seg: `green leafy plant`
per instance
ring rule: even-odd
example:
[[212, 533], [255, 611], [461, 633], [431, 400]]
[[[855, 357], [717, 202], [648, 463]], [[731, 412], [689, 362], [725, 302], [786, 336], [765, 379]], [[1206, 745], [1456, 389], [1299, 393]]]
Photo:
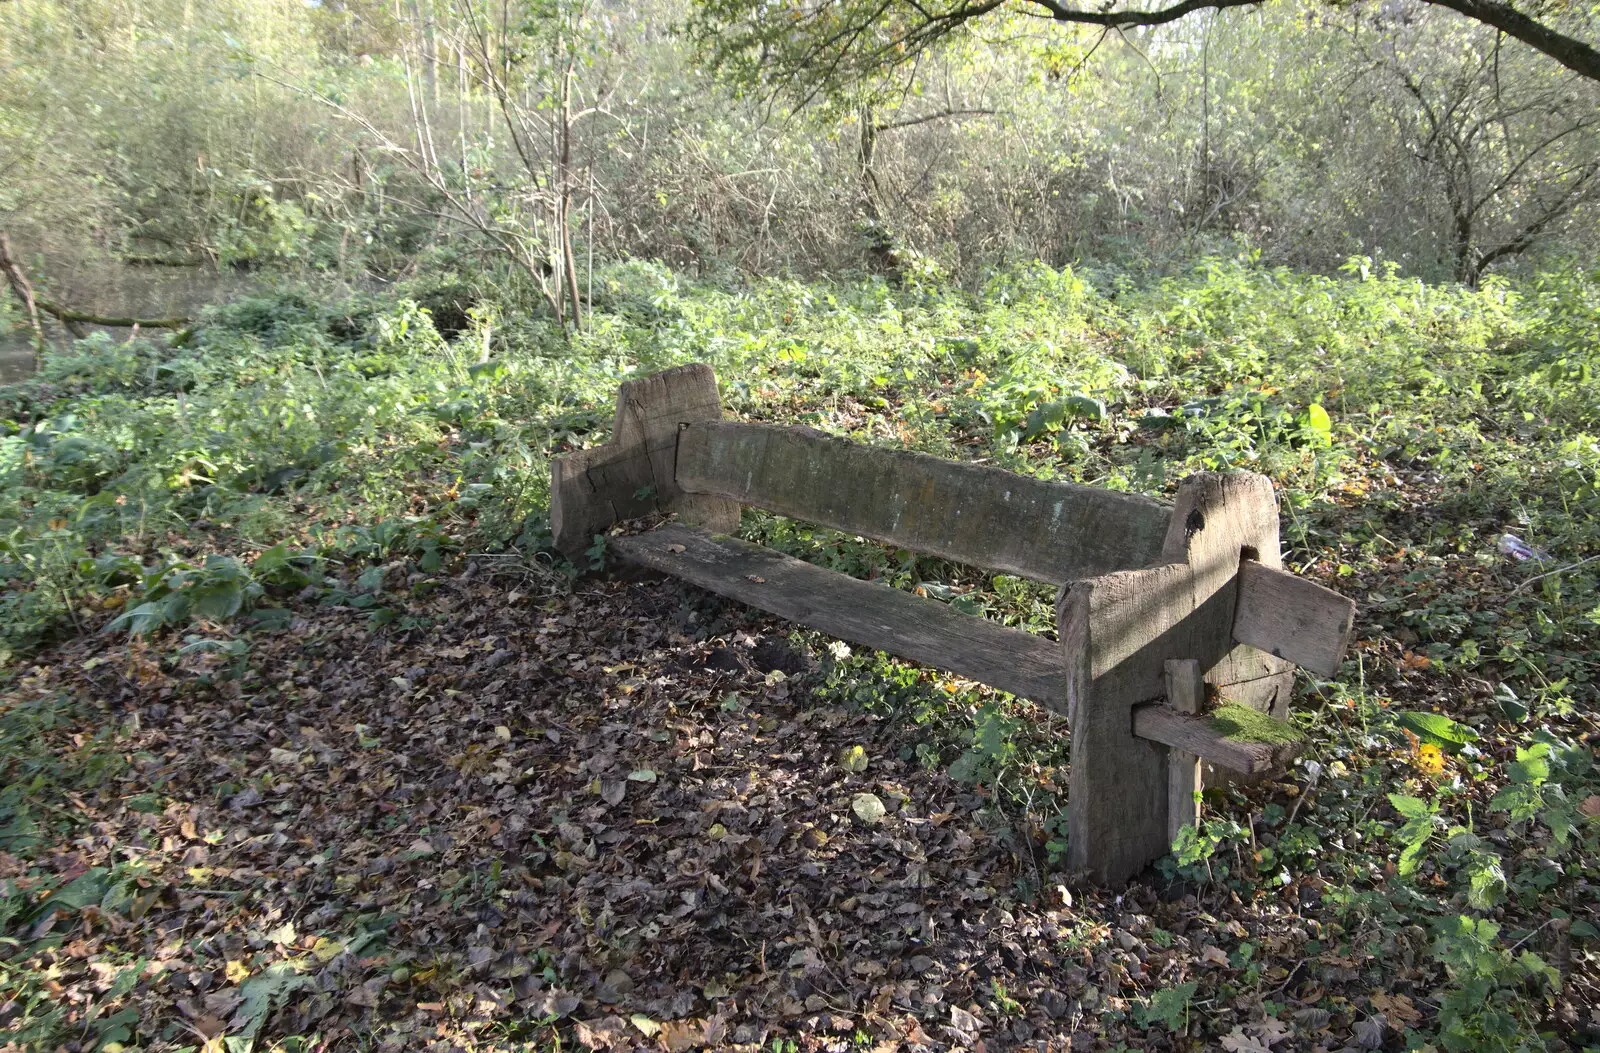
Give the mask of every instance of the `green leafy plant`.
[[1198, 986], [1196, 982], [1190, 981], [1153, 992], [1147, 999], [1135, 1004], [1132, 1011], [1135, 1022], [1144, 1028], [1158, 1022], [1174, 1034], [1184, 1034], [1188, 1031], [1191, 1003]]
[[1523, 824], [1536, 819], [1548, 830], [1556, 853], [1567, 849], [1574, 831], [1594, 826], [1595, 815], [1584, 816], [1562, 782], [1553, 777], [1558, 774], [1572, 786], [1580, 788], [1593, 768], [1592, 754], [1581, 746], [1564, 744], [1545, 734], [1531, 745], [1517, 748], [1515, 760], [1506, 766], [1510, 783], [1491, 800], [1491, 808], [1507, 813], [1512, 823]]
[[144, 574], [143, 602], [131, 608], [108, 624], [107, 630], [125, 629], [132, 635], [142, 635], [157, 629], [182, 625], [191, 620], [223, 621], [251, 608], [263, 592], [243, 563], [231, 556], [211, 555], [200, 566], [174, 561]]
[[991, 781], [998, 778], [1015, 755], [1014, 735], [1018, 725], [1017, 718], [1006, 713], [998, 703], [990, 701], [983, 704], [976, 714], [971, 746], [951, 764], [949, 771], [952, 778], [965, 782]]
[[1460, 915], [1439, 920], [1432, 948], [1433, 957], [1443, 966], [1449, 981], [1440, 995], [1440, 1044], [1452, 1053], [1487, 1051], [1513, 1053], [1545, 1048], [1532, 1025], [1538, 1007], [1531, 997], [1549, 995], [1560, 989], [1559, 973], [1527, 949], [1515, 954], [1499, 944], [1500, 926], [1489, 920]]
[[1396, 837], [1403, 847], [1397, 863], [1397, 869], [1401, 876], [1408, 877], [1416, 872], [1424, 858], [1427, 849], [1439, 824], [1439, 806], [1437, 801], [1430, 802], [1413, 796], [1392, 793], [1387, 795], [1391, 804], [1405, 821], [1396, 832]]

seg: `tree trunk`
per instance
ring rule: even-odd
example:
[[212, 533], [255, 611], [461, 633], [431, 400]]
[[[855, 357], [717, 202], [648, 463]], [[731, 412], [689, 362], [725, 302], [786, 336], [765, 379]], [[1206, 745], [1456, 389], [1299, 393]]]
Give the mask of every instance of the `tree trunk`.
[[869, 103], [861, 108], [859, 117], [860, 129], [858, 152], [858, 168], [861, 186], [861, 198], [863, 211], [868, 219], [876, 222], [880, 218], [876, 200], [878, 182], [874, 168], [876, 142], [879, 131], [876, 121], [874, 108]]
[[1452, 183], [1447, 190], [1452, 216], [1452, 228], [1451, 245], [1455, 280], [1474, 289], [1478, 281], [1477, 259], [1472, 249], [1474, 221], [1473, 214], [1463, 196]]
[[571, 317], [573, 330], [581, 329], [584, 321], [571, 238], [571, 219], [572, 179], [571, 181], [573, 125], [571, 102], [573, 67], [569, 57], [561, 87], [560, 170], [558, 231], [567, 290], [572, 310]]
[[0, 271], [4, 272], [8, 283], [27, 311], [34, 336], [34, 365], [36, 373], [41, 367], [45, 340], [39, 316], [39, 305], [34, 296], [31, 284], [13, 258], [8, 237], [5, 232], [0, 232]]

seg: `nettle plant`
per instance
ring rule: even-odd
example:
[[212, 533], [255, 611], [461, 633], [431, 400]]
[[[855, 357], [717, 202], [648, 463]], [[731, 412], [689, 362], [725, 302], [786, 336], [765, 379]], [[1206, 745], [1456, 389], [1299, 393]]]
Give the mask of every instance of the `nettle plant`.
[[[1490, 799], [1490, 814], [1504, 816], [1503, 842], [1529, 844], [1533, 857], [1512, 869], [1520, 854], [1503, 851], [1476, 832], [1467, 792], [1459, 785], [1442, 785], [1432, 799], [1397, 792], [1386, 795], [1401, 820], [1392, 835], [1400, 849], [1395, 870], [1420, 893], [1431, 885], [1417, 880], [1426, 867], [1433, 871], [1432, 885], [1449, 891], [1449, 901], [1430, 901], [1446, 915], [1435, 923], [1432, 956], [1447, 980], [1439, 995], [1439, 1040], [1447, 1051], [1544, 1049], [1534, 1030], [1540, 1004], [1561, 989], [1561, 975], [1534, 951], [1523, 946], [1533, 932], [1506, 947], [1499, 923], [1458, 910], [1492, 911], [1513, 899], [1525, 910], [1540, 910], [1541, 897], [1561, 877], [1564, 866], [1587, 867], [1600, 851], [1600, 808], [1595, 808], [1595, 764], [1584, 745], [1565, 742], [1541, 727], [1504, 767], [1505, 785]], [[1400, 714], [1400, 723], [1421, 740], [1418, 748], [1464, 752], [1470, 748], [1471, 730], [1435, 714]], [[1578, 939], [1600, 936], [1594, 926], [1550, 910], [1544, 925], [1562, 925]], [[1456, 800], [1468, 801], [1466, 822], [1452, 822]]]

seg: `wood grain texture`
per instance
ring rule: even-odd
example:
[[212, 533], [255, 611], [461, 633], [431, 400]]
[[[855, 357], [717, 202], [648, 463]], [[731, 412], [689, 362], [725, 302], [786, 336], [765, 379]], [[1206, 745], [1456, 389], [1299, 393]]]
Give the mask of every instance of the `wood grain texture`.
[[821, 630], [846, 641], [893, 654], [985, 683], [1020, 696], [1040, 701], [1062, 697], [1064, 669], [1056, 642], [957, 611], [943, 603], [818, 567], [750, 543], [672, 524], [642, 534], [613, 538], [610, 547], [620, 558], [675, 576], [713, 592]]
[[551, 523], [556, 549], [576, 560], [590, 545], [594, 536], [621, 521], [656, 512], [676, 512], [684, 521], [716, 530], [736, 530], [740, 511], [738, 502], [686, 492], [676, 483], [678, 433], [682, 425], [717, 420], [723, 415], [715, 375], [708, 365], [690, 364], [621, 384], [611, 440], [603, 445], [553, 458], [551, 469]]
[[1233, 638], [1323, 676], [1336, 676], [1354, 633], [1355, 603], [1338, 593], [1284, 571], [1249, 560], [1240, 566]]
[[1160, 702], [1135, 707], [1133, 714], [1133, 730], [1138, 737], [1167, 745], [1170, 753], [1185, 752], [1226, 768], [1252, 776], [1258, 776], [1280, 769], [1303, 749], [1302, 743], [1262, 743], [1231, 739], [1213, 729], [1206, 717], [1184, 714]]
[[678, 443], [677, 482], [686, 491], [723, 497], [795, 518], [952, 560], [1054, 584], [1117, 570], [1148, 566], [1159, 558], [1172, 512], [1166, 505], [1145, 497], [1068, 483], [1042, 480], [1002, 470], [906, 451], [867, 446], [804, 428], [722, 421], [686, 427]]
[[1237, 570], [1244, 553], [1271, 565], [1280, 564], [1277, 512], [1270, 481], [1260, 475], [1206, 473], [1187, 478], [1180, 487], [1163, 551], [1165, 565], [1070, 582], [1058, 602], [1058, 622], [1068, 669], [1068, 712], [1072, 738], [1069, 830], [1070, 862], [1109, 883], [1121, 883], [1165, 852], [1168, 845], [1168, 764], [1164, 747], [1133, 735], [1133, 707], [1165, 697], [1168, 659], [1194, 659], [1221, 693], [1286, 711], [1292, 668], [1283, 661], [1250, 649], [1240, 653], [1232, 638]]
[[[1175, 839], [1183, 827], [1197, 824], [1200, 817], [1199, 795], [1203, 787], [1201, 758], [1195, 753], [1179, 749], [1168, 749], [1168, 841]], [[1199, 715], [1205, 699], [1205, 686], [1203, 672], [1198, 661], [1193, 659], [1169, 659], [1164, 663], [1167, 705], [1180, 714]], [[1138, 734], [1137, 720], [1134, 732]]]

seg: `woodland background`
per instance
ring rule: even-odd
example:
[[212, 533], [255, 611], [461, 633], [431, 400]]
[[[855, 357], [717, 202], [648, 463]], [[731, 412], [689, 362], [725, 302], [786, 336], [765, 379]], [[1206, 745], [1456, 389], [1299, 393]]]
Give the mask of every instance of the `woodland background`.
[[[1569, 1051], [1600, 1049], [1600, 772], [1594, 764], [1600, 642], [1600, 59], [1595, 8], [1575, 3], [1226, 1], [1150, 27], [1112, 7], [1064, 24], [1047, 1], [934, 6], [902, 0], [0, 0], [0, 226], [10, 245], [0, 310], [0, 630], [0, 1048], [69, 1050], [858, 1049]], [[620, 381], [693, 360], [716, 368], [728, 414], [1160, 497], [1191, 471], [1248, 469], [1275, 482], [1287, 566], [1358, 601], [1357, 641], [1337, 677], [1300, 679], [1293, 712], [1313, 745], [1280, 778], [1208, 793], [1203, 822], [1127, 889], [1100, 888], [1065, 869], [1067, 730], [1053, 714], [980, 685], [843, 645], [679, 585], [618, 572], [603, 537], [575, 564], [550, 548], [549, 458], [605, 441]], [[1040, 633], [1053, 631], [1053, 590], [749, 510], [740, 533], [785, 552]]]

